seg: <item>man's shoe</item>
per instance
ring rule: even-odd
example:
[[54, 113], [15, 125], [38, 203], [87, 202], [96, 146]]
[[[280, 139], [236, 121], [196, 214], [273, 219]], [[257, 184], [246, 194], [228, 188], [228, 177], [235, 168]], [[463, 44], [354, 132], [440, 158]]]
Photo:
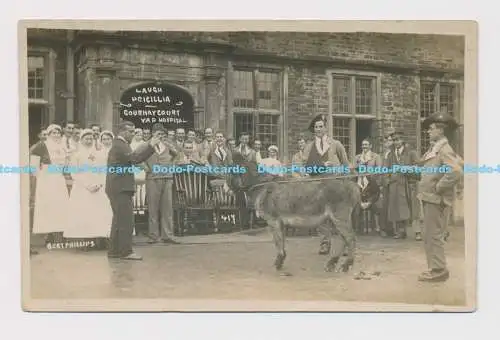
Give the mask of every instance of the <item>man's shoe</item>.
[[39, 252], [32, 248], [30, 248], [30, 255], [38, 255], [39, 253]]
[[122, 257], [118, 254], [108, 252], [107, 255], [108, 258], [119, 258]]
[[450, 236], [450, 235], [449, 231], [446, 231], [443, 236], [444, 242], [447, 242]]
[[445, 269], [443, 270], [433, 270], [426, 272], [422, 273], [419, 277], [418, 280], [422, 282], [443, 282], [449, 279], [449, 271]]
[[401, 232], [397, 233], [397, 234], [393, 236], [393, 239], [406, 239], [407, 237], [407, 236], [406, 232]]
[[165, 244], [179, 244], [181, 243], [173, 239], [169, 238], [164, 238], [166, 239], [162, 239], [162, 242]]
[[143, 260], [142, 256], [139, 256], [139, 255], [135, 253], [132, 253], [127, 256], [123, 257], [120, 258], [123, 260], [132, 260], [139, 261]]

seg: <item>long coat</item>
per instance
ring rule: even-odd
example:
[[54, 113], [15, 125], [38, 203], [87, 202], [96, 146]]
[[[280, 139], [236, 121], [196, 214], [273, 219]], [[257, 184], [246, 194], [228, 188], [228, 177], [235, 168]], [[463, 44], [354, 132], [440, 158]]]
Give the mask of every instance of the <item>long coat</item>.
[[[387, 222], [392, 222], [411, 221], [419, 218], [420, 212], [419, 200], [416, 197], [417, 183], [415, 178], [407, 174], [399, 172], [386, 175], [383, 182], [386, 189], [384, 198], [386, 207], [387, 218]], [[408, 144], [404, 144], [403, 150], [399, 158], [396, 154], [396, 150], [392, 149], [386, 156], [384, 160], [384, 166], [390, 168], [394, 165], [416, 165], [418, 162], [418, 157], [416, 151], [411, 149]]]

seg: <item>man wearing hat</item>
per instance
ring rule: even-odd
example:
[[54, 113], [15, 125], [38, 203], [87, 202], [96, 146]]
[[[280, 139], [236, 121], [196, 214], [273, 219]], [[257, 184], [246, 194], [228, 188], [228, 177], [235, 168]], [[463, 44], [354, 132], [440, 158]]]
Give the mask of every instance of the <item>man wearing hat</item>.
[[[321, 114], [314, 117], [309, 126], [309, 130], [314, 134], [314, 139], [304, 147], [303, 155], [306, 167], [315, 166], [326, 167], [336, 167], [344, 165], [344, 166], [349, 167], [350, 165], [345, 148], [340, 141], [334, 139], [327, 136], [326, 119], [326, 115]], [[319, 254], [324, 255], [328, 254], [330, 249], [330, 240], [324, 235], [321, 240]], [[322, 175], [319, 173], [312, 173], [311, 176], [318, 175]]]
[[449, 167], [449, 171], [444, 173], [432, 171], [422, 172], [418, 190], [418, 198], [423, 202], [424, 238], [425, 251], [429, 270], [421, 274], [418, 279], [425, 282], [446, 281], [449, 277], [444, 250], [444, 240], [449, 214], [453, 201], [455, 187], [463, 173], [460, 157], [456, 155], [445, 136], [445, 130], [449, 129], [454, 130], [457, 126], [456, 121], [446, 113], [434, 113], [423, 122], [423, 128], [427, 130], [432, 144], [430, 148], [421, 159], [420, 166], [438, 168], [444, 165]]
[[172, 201], [173, 173], [155, 170], [155, 167], [167, 168], [175, 164], [176, 157], [178, 154], [174, 144], [168, 141], [166, 132], [161, 123], [155, 123], [152, 129], [152, 135], [160, 139], [162, 141], [154, 147], [155, 151], [151, 157], [145, 162], [146, 176], [146, 196], [148, 204], [148, 215], [149, 219], [148, 228], [149, 243], [152, 244], [161, 241], [165, 243], [177, 243], [174, 239], [173, 210]]

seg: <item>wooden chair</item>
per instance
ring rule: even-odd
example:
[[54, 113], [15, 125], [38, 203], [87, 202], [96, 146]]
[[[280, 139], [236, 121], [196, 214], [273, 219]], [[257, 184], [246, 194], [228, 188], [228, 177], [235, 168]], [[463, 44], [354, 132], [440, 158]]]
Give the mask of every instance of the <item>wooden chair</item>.
[[147, 234], [148, 224], [148, 210], [146, 196], [146, 188], [145, 181], [136, 181], [136, 191], [133, 197], [134, 213], [135, 221], [135, 225], [134, 229], [135, 235], [139, 235], [141, 232]]
[[212, 192], [209, 187], [207, 174], [189, 172], [174, 174], [174, 180], [173, 201], [174, 221], [176, 225], [176, 235], [181, 236], [187, 233], [194, 233], [198, 234], [213, 231], [216, 219], [214, 210], [215, 206]]
[[230, 191], [227, 191], [228, 188], [224, 179], [217, 179], [210, 181], [213, 198], [215, 206], [215, 231], [232, 231], [236, 229], [243, 229], [246, 216], [244, 215], [247, 209], [248, 202], [247, 204], [246, 194], [243, 192], [236, 194]]

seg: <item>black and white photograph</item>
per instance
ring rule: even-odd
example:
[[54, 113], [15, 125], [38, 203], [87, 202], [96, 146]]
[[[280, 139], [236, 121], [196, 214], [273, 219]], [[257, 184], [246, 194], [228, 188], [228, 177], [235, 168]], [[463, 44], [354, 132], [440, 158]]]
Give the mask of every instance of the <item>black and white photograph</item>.
[[92, 22], [22, 21], [19, 26], [20, 52], [21, 161], [29, 164], [30, 172], [22, 175], [23, 309], [29, 311], [221, 311], [293, 310], [314, 311], [473, 311], [476, 304], [476, 181], [463, 165], [476, 164], [476, 26], [472, 21], [452, 25], [457, 31], [443, 29], [447, 22], [419, 23], [389, 22], [372, 30], [355, 21], [344, 26], [308, 21], [274, 21], [155, 22], [98, 21]]

